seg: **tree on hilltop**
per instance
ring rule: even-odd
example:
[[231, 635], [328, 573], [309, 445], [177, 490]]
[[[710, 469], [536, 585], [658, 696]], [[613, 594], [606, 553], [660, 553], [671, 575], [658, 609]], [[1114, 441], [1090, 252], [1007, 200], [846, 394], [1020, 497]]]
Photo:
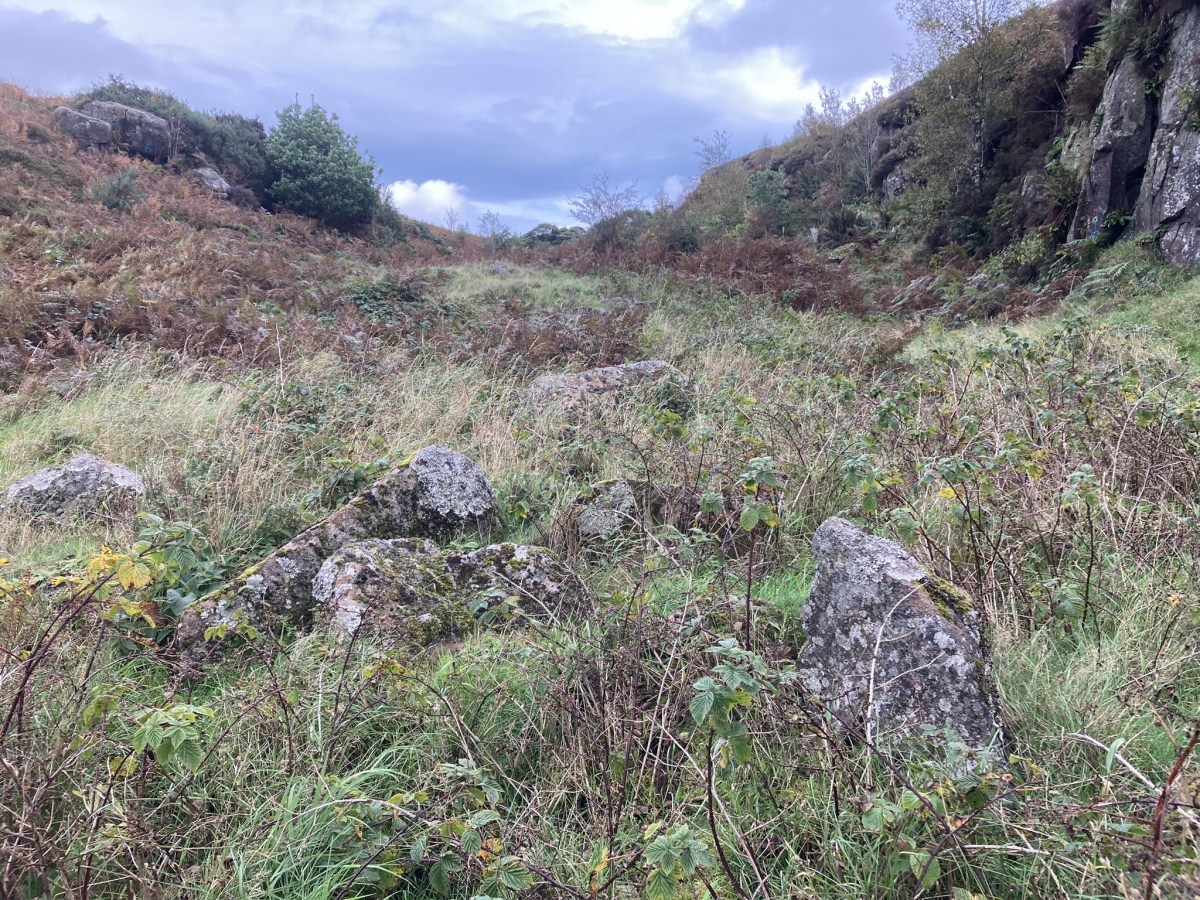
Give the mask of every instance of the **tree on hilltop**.
[[368, 224], [379, 207], [380, 201], [376, 180], [377, 170], [373, 158], [359, 154], [356, 137], [347, 135], [338, 123], [336, 115], [331, 115], [315, 102], [306, 109], [296, 101], [278, 112], [278, 123], [267, 138], [267, 155], [275, 177], [267, 193], [274, 206], [316, 219], [327, 226], [345, 229]]

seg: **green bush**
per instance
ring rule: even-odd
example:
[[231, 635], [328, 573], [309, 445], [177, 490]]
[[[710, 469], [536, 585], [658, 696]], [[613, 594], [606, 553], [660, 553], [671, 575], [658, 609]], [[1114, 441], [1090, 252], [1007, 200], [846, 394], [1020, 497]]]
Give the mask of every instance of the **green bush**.
[[275, 207], [311, 217], [328, 226], [347, 229], [369, 224], [380, 204], [374, 159], [360, 155], [356, 137], [346, 135], [334, 116], [315, 103], [304, 109], [296, 102], [279, 111], [277, 124], [266, 140], [267, 156], [275, 177], [267, 192], [268, 198]]
[[138, 172], [131, 168], [123, 172], [108, 178], [92, 187], [92, 200], [111, 210], [130, 212], [135, 205], [145, 199], [147, 194], [138, 181]]

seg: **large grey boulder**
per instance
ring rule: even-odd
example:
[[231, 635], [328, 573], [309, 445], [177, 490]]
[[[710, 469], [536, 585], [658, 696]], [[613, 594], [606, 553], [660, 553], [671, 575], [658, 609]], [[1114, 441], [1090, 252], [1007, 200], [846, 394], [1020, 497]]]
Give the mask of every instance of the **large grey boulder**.
[[76, 513], [88, 513], [105, 506], [130, 501], [144, 494], [145, 489], [142, 477], [125, 467], [82, 452], [61, 465], [45, 468], [26, 477], [7, 488], [0, 507], [36, 515], [64, 518]]
[[91, 100], [82, 105], [80, 111], [87, 116], [107, 122], [113, 132], [113, 140], [133, 153], [140, 155], [155, 162], [164, 163], [168, 161], [173, 151], [173, 143], [170, 125], [165, 119], [140, 109], [115, 102]]
[[1131, 213], [1137, 200], [1140, 186], [1139, 172], [1146, 164], [1151, 146], [1153, 113], [1136, 57], [1131, 52], [1119, 64], [1106, 83], [1102, 104], [1103, 116], [1097, 116], [1099, 125], [1093, 136], [1090, 160], [1084, 177], [1082, 194], [1070, 235], [1070, 239], [1097, 238], [1105, 230], [1108, 214], [1116, 212]]
[[545, 375], [537, 378], [529, 388], [527, 398], [531, 406], [542, 408], [554, 406], [564, 409], [574, 409], [603, 398], [616, 399], [636, 389], [652, 391], [663, 405], [681, 412], [686, 411], [690, 406], [691, 381], [675, 367], [661, 359], [591, 369], [577, 373]]
[[981, 617], [967, 596], [953, 585], [927, 573], [906, 550], [893, 542], [869, 535], [845, 520], [831, 517], [818, 528], [811, 545], [817, 562], [816, 576], [802, 612], [802, 625], [807, 638], [796, 665], [802, 683], [812, 695], [825, 702], [840, 720], [876, 743], [909, 736], [921, 737], [931, 728], [939, 733], [949, 730], [970, 747], [984, 748], [998, 741], [1001, 731], [997, 700], [981, 630]]
[[547, 548], [501, 543], [464, 553], [447, 553], [446, 570], [466, 603], [476, 602], [480, 609], [496, 610], [499, 606], [504, 614], [518, 614], [532, 619], [545, 619], [578, 606], [583, 595], [582, 585], [570, 569], [558, 561]]
[[72, 135], [79, 147], [87, 149], [111, 149], [113, 127], [104, 120], [90, 116], [65, 106], [58, 106], [53, 115], [58, 126]]
[[201, 599], [187, 611], [177, 631], [177, 641], [185, 646], [198, 644], [208, 629], [233, 626], [242, 620], [261, 628], [289, 627], [306, 629], [311, 623], [314, 611], [313, 580], [326, 560], [342, 547], [361, 540], [445, 536], [458, 532], [487, 532], [499, 521], [494, 493], [484, 473], [466, 457], [440, 447], [428, 447], [416, 454], [408, 463], [393, 470], [322, 521], [315, 524], [238, 576], [231, 584]]
[[336, 634], [344, 638], [363, 635], [392, 644], [423, 648], [464, 631], [476, 621], [476, 616], [494, 612], [497, 619], [518, 615], [541, 619], [575, 607], [583, 591], [575, 575], [544, 549], [511, 544], [497, 544], [466, 553], [442, 551], [428, 541], [374, 539], [352, 543], [338, 550], [322, 565], [313, 582], [314, 600]]
[[1135, 215], [1135, 228], [1140, 233], [1158, 233], [1160, 246], [1167, 261], [1179, 265], [1200, 264], [1200, 111], [1195, 107], [1197, 89], [1200, 84], [1200, 9], [1194, 6], [1183, 19], [1173, 38], [1169, 64], [1163, 89], [1158, 128], [1149, 152], [1149, 159]]
[[214, 169], [207, 167], [192, 170], [190, 177], [198, 185], [209, 190], [212, 194], [222, 199], [228, 199], [232, 189], [231, 185]]
[[365, 627], [371, 633], [413, 645], [424, 646], [449, 636], [470, 619], [465, 606], [455, 601], [453, 580], [446, 574], [444, 557], [436, 545], [428, 541], [372, 539], [349, 544], [335, 552], [320, 568], [313, 582], [313, 596], [318, 608], [339, 636], [354, 637]]

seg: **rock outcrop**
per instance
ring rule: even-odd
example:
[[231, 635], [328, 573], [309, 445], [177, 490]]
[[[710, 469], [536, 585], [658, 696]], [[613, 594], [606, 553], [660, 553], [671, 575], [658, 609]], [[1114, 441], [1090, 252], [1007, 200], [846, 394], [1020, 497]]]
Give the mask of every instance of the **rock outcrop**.
[[107, 150], [111, 148], [112, 136], [112, 126], [104, 120], [90, 116], [65, 106], [58, 106], [54, 112], [54, 118], [59, 127], [71, 134], [80, 148], [86, 149]]
[[201, 599], [188, 610], [177, 631], [177, 641], [186, 646], [198, 643], [210, 627], [235, 625], [240, 617], [259, 627], [309, 627], [314, 613], [313, 580], [324, 563], [338, 550], [354, 542], [375, 539], [442, 537], [459, 532], [489, 532], [499, 520], [493, 489], [481, 469], [463, 455], [436, 446], [423, 449], [406, 464], [396, 468], [325, 519], [307, 529], [240, 575], [232, 584]]
[[528, 390], [528, 401], [531, 406], [543, 408], [550, 406], [571, 410], [601, 399], [615, 399], [637, 389], [650, 391], [661, 405], [679, 412], [690, 410], [692, 381], [675, 367], [662, 360], [649, 360], [587, 370], [577, 373], [545, 375], [535, 380]]
[[111, 127], [113, 141], [133, 153], [159, 163], [166, 163], [174, 150], [170, 125], [165, 119], [140, 109], [115, 102], [91, 100], [81, 106], [80, 111], [87, 116], [107, 122]]
[[1167, 261], [1180, 265], [1200, 263], [1200, 8], [1193, 7], [1180, 24], [1172, 42], [1171, 63], [1165, 80], [1159, 114], [1159, 124], [1149, 151], [1149, 160], [1137, 205], [1134, 224], [1139, 233], [1159, 232], [1159, 245]]
[[1105, 229], [1111, 215], [1129, 213], [1135, 204], [1151, 146], [1153, 112], [1146, 94], [1145, 79], [1134, 56], [1126, 56], [1106, 83], [1102, 104], [1103, 116], [1097, 118], [1090, 159], [1084, 178], [1082, 194], [1071, 234], [1072, 239], [1099, 237]]
[[144, 494], [145, 489], [142, 477], [125, 467], [82, 452], [63, 464], [39, 470], [8, 487], [0, 507], [33, 515], [63, 518], [79, 513], [93, 512], [106, 506], [131, 501]]
[[1073, 240], [1117, 233], [1131, 222], [1134, 233], [1154, 235], [1167, 261], [1180, 265], [1200, 264], [1200, 11], [1193, 1], [1165, 0], [1152, 10], [1154, 18], [1146, 27], [1169, 37], [1169, 48], [1160, 71], [1147, 76], [1147, 59], [1135, 45], [1109, 76], [1095, 121], [1091, 151], [1083, 156], [1083, 192], [1070, 236]]
[[802, 612], [802, 626], [808, 638], [796, 664], [802, 683], [846, 724], [878, 743], [908, 736], [922, 737], [951, 731], [968, 746], [984, 748], [994, 744], [1001, 734], [996, 695], [982, 635], [980, 616], [962, 590], [925, 572], [909, 553], [891, 541], [869, 535], [843, 519], [831, 518], [818, 527], [812, 544], [817, 563], [816, 576]]

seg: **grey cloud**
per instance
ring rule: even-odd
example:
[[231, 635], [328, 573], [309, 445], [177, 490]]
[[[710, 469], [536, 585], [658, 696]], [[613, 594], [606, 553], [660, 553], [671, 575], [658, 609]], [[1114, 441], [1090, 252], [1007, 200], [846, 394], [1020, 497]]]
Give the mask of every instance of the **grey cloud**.
[[[385, 170], [384, 181], [441, 179], [466, 186], [473, 201], [497, 204], [572, 194], [592, 172], [607, 171], [617, 183], [635, 179], [650, 193], [670, 175], [688, 176], [696, 167], [692, 137], [728, 127], [738, 152], [753, 149], [765, 129], [782, 138], [791, 121], [765, 123], [728, 102], [682, 98], [662, 85], [689, 65], [716, 66], [750, 50], [784, 44], [811, 59], [816, 78], [844, 86], [885, 68], [898, 36], [889, 0], [846, 0], [839, 4], [796, 3], [792, 0], [753, 0], [719, 30], [693, 26], [681, 41], [622, 43], [552, 25], [497, 24], [482, 38], [440, 35], [414, 14], [398, 10], [381, 16], [371, 37], [398, 35], [396, 57], [373, 65], [356, 58], [318, 65], [294, 48], [276, 58], [260, 55], [244, 72], [179, 48], [133, 46], [113, 36], [99, 19], [84, 24], [53, 13], [37, 15], [0, 8], [0, 74], [39, 90], [71, 91], [113, 72], [168, 88], [198, 108], [230, 110], [272, 121], [274, 112], [297, 96], [332, 109]], [[337, 28], [322, 20], [305, 20], [295, 32], [331, 40]], [[431, 42], [420, 53], [401, 50], [423, 33]]]

